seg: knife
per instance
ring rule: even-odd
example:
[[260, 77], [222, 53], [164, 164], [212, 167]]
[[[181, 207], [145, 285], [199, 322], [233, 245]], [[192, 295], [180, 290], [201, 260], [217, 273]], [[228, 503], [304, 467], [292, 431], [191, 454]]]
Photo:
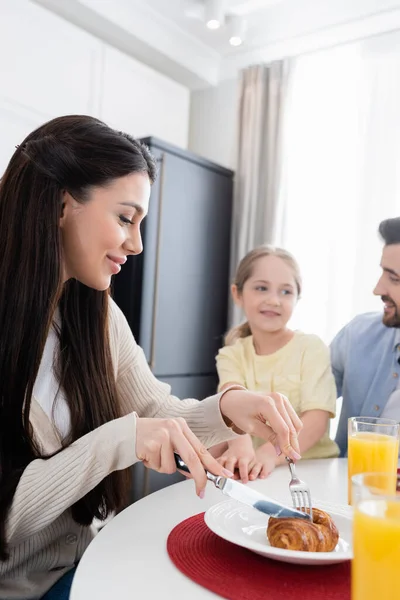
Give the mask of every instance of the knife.
[[[246, 486], [246, 485], [232, 479], [214, 475], [206, 470], [207, 479], [210, 481], [224, 494], [235, 500], [252, 507], [261, 512], [276, 518], [297, 518], [305, 520], [311, 520], [311, 515], [283, 505]], [[182, 459], [179, 454], [174, 453], [175, 462], [178, 469], [187, 473], [190, 473], [189, 469], [186, 464]]]

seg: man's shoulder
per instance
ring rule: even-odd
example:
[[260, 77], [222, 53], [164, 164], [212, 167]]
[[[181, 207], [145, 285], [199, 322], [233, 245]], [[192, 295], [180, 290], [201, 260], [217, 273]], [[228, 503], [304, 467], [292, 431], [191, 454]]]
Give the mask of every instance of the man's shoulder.
[[382, 313], [376, 312], [370, 312], [359, 315], [354, 318], [344, 327], [343, 331], [346, 337], [350, 338], [352, 341], [357, 340], [358, 342], [364, 340], [375, 340], [391, 336], [393, 333], [392, 329], [384, 325], [382, 318]]
[[371, 329], [380, 330], [389, 330], [383, 323], [383, 317], [382, 313], [378, 312], [368, 312], [356, 316], [347, 324], [346, 328], [352, 330], [363, 331], [367, 331]]

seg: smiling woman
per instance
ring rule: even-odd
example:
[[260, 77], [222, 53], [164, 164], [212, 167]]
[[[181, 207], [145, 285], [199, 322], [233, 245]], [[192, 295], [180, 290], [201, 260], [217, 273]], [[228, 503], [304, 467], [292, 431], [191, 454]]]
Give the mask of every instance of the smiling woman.
[[108, 294], [111, 278], [119, 272], [128, 255], [142, 252], [140, 225], [147, 212], [151, 185], [156, 175], [155, 163], [146, 146], [90, 116], [58, 117], [35, 130], [17, 147], [0, 182], [0, 599], [67, 600], [74, 568], [92, 538], [92, 518], [102, 519], [124, 507], [130, 487], [129, 467], [139, 461], [161, 473], [175, 472], [174, 451], [179, 452], [191, 471], [199, 497], [203, 497], [206, 483], [205, 468], [217, 475], [231, 476], [205, 449], [212, 444], [232, 438], [236, 432], [250, 431], [281, 446], [293, 459], [297, 457], [300, 422], [287, 400], [276, 394], [269, 396], [252, 394], [239, 385], [200, 402], [194, 399], [180, 400], [170, 395], [170, 388], [155, 379], [122, 314]]
[[93, 189], [88, 194], [88, 202], [83, 203], [75, 198], [67, 191], [63, 191], [63, 209], [60, 225], [65, 253], [64, 280], [75, 278], [90, 287], [99, 290], [105, 290], [110, 286], [111, 276], [118, 274], [128, 255], [138, 254], [143, 250], [140, 232], [140, 224], [147, 213], [150, 193], [150, 180], [148, 174], [139, 172], [122, 176], [110, 182], [106, 186]]

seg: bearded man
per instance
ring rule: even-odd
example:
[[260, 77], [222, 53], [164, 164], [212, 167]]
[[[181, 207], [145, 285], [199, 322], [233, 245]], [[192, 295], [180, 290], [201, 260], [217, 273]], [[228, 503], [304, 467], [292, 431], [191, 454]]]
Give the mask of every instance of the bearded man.
[[347, 456], [347, 422], [349, 417], [357, 416], [390, 418], [400, 422], [400, 218], [392, 218], [382, 222], [378, 228], [384, 244], [380, 266], [382, 273], [373, 293], [381, 297], [384, 308], [384, 313], [368, 313], [357, 316], [338, 333], [331, 344], [331, 359], [333, 373], [335, 377], [338, 397], [344, 398], [336, 438], [342, 456]]

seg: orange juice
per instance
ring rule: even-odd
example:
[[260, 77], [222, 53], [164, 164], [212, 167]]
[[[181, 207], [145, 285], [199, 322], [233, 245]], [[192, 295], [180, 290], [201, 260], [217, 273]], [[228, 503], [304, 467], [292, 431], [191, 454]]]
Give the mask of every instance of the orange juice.
[[[348, 500], [351, 505], [351, 477], [356, 474], [368, 472], [395, 473], [397, 469], [399, 442], [398, 438], [388, 435], [370, 432], [359, 432], [348, 437]], [[395, 492], [395, 487], [384, 491], [390, 494]]]
[[399, 587], [400, 541], [400, 502], [385, 500], [370, 499], [360, 502], [355, 509], [353, 529], [353, 540], [354, 558], [352, 564], [352, 600], [398, 600], [400, 596]]

